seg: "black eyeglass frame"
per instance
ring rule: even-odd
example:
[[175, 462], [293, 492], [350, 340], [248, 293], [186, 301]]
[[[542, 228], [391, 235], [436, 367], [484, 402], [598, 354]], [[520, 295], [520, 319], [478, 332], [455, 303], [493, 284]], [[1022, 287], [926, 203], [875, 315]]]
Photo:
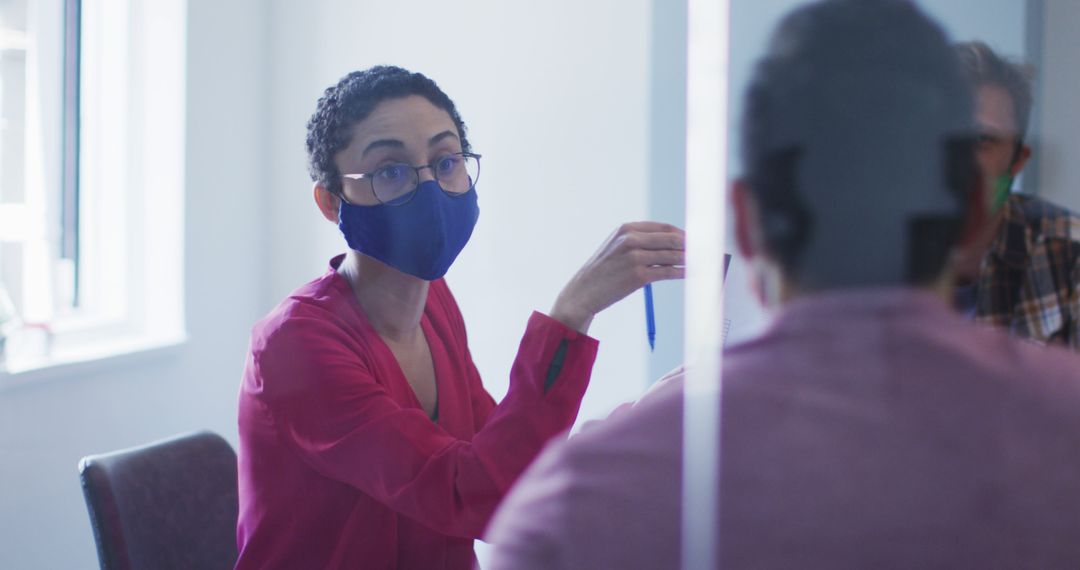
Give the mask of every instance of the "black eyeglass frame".
[[[420, 171], [424, 169], [430, 169], [440, 189], [447, 195], [453, 198], [457, 198], [463, 196], [474, 189], [480, 175], [480, 154], [469, 152], [457, 152], [443, 155], [439, 157], [432, 163], [416, 166], [404, 164], [396, 164], [391, 166], [403, 166], [413, 169], [415, 177], [415, 184], [412, 190], [403, 194], [404, 199], [398, 199], [385, 202], [380, 198], [374, 188], [374, 176], [385, 167], [370, 172], [354, 174], [345, 174], [340, 177], [358, 181], [366, 178], [369, 182], [369, 189], [379, 205], [400, 206], [409, 202], [416, 194], [420, 178]], [[470, 180], [470, 186], [466, 191], [459, 193], [447, 191], [443, 186], [434, 167], [435, 163], [448, 156], [458, 156], [476, 161], [476, 177]], [[345, 196], [344, 187], [336, 195], [347, 204], [353, 205]]]

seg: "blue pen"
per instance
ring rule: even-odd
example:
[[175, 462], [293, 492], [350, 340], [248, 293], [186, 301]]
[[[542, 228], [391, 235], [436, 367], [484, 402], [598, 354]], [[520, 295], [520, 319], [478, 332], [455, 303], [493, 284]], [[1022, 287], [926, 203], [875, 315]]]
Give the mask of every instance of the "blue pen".
[[644, 286], [645, 306], [647, 333], [651, 353], [655, 349], [655, 338], [656, 334], [652, 288], [651, 283]]

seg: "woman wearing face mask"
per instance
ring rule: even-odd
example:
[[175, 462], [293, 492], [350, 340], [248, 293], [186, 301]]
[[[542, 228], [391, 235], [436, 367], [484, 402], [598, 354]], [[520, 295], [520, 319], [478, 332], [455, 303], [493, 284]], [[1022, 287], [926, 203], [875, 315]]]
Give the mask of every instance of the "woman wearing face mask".
[[683, 277], [683, 233], [670, 225], [645, 222], [623, 225], [561, 291], [549, 314], [534, 313], [527, 321], [505, 399], [497, 405], [485, 390], [469, 354], [463, 319], [442, 277], [466, 243], [478, 218], [477, 189], [480, 155], [473, 152], [453, 102], [427, 77], [398, 68], [381, 66], [350, 74], [326, 91], [308, 125], [307, 143], [316, 203], [324, 216], [339, 226], [349, 247], [347, 254], [333, 258], [325, 275], [298, 289], [254, 327], [240, 395], [240, 517], [238, 526], [239, 568], [473, 568], [473, 546], [502, 496], [547, 440], [572, 426], [588, 381], [598, 342], [585, 334], [594, 315], [650, 281]]

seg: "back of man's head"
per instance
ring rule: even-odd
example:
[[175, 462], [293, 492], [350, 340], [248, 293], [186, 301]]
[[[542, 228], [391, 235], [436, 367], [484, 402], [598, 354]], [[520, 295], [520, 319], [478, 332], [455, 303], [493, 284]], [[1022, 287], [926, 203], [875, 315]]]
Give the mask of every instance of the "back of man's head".
[[931, 283], [941, 274], [967, 211], [969, 193], [975, 185], [972, 91], [942, 30], [910, 2], [902, 0], [826, 0], [803, 7], [788, 15], [775, 31], [764, 58], [758, 63], [747, 94], [741, 141], [745, 181], [756, 200], [767, 254], [780, 264], [786, 276], [801, 290]]

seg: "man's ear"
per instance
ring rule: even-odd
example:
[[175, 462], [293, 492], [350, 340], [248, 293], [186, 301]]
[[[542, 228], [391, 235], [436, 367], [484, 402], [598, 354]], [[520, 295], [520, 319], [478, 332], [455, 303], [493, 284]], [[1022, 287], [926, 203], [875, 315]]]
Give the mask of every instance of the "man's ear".
[[313, 187], [313, 197], [319, 209], [325, 218], [336, 225], [339, 221], [340, 198], [331, 192], [324, 186], [320, 182], [316, 182]]
[[733, 182], [731, 192], [731, 204], [734, 211], [735, 235], [736, 245], [741, 256], [749, 260], [760, 254], [758, 241], [755, 236], [758, 232], [757, 223], [758, 223], [756, 201], [750, 192], [744, 179], [739, 178]]
[[770, 298], [768, 294], [772, 264], [764, 254], [763, 238], [761, 233], [757, 202], [744, 179], [737, 179], [732, 183], [731, 196], [731, 204], [734, 211], [735, 237], [737, 248], [741, 257], [745, 259], [750, 267], [749, 273], [751, 290], [758, 301], [764, 306], [769, 306]]
[[1022, 144], [1010, 169], [1010, 175], [1014, 178], [1019, 175], [1019, 174], [1025, 166], [1032, 154], [1032, 150], [1029, 144]]

